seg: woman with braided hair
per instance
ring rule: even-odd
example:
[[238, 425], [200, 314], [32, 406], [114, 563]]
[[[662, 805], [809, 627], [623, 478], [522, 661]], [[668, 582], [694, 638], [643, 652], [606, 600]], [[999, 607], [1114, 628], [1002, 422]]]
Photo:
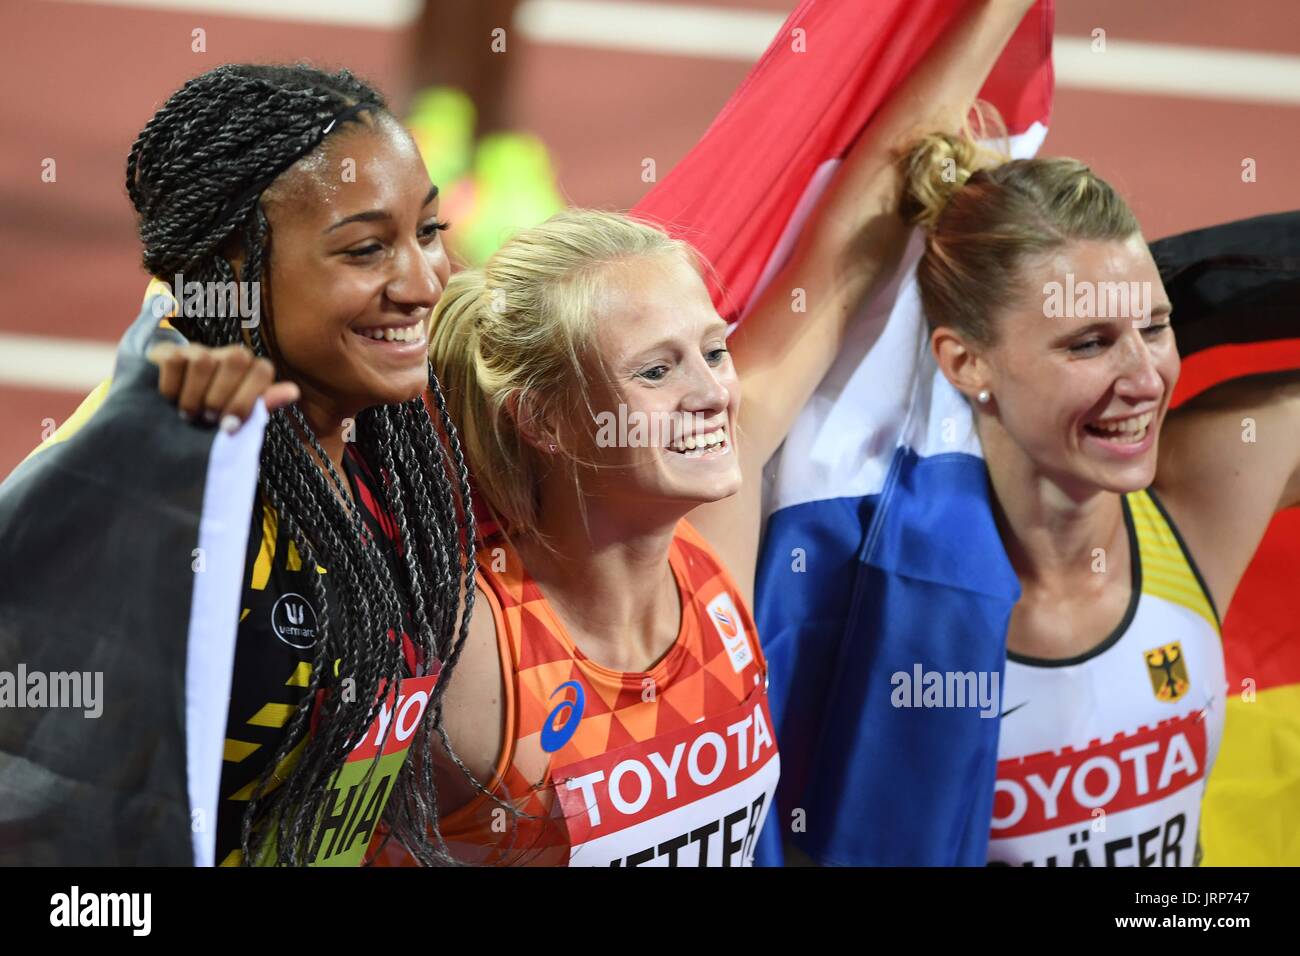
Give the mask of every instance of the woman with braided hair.
[[[171, 290], [183, 305], [171, 320], [191, 345], [161, 347], [151, 356], [160, 366], [159, 388], [191, 420], [235, 430], [261, 396], [271, 413], [261, 453], [258, 504], [252, 517], [221, 786], [216, 861], [311, 863], [321, 849], [317, 821], [337, 813], [329, 783], [378, 713], [378, 700], [405, 677], [442, 673], [384, 813], [389, 832], [422, 864], [443, 860], [430, 761], [423, 759], [439, 721], [440, 699], [467, 633], [474, 562], [465, 545], [474, 535], [465, 462], [426, 358], [425, 322], [449, 278], [437, 197], [415, 145], [374, 90], [345, 71], [328, 73], [306, 66], [227, 65], [188, 81], [150, 119], [129, 153], [126, 185], [138, 216], [146, 271], [183, 287]], [[261, 308], [239, 319], [208, 297], [183, 295], [194, 281], [202, 288], [235, 288]]]

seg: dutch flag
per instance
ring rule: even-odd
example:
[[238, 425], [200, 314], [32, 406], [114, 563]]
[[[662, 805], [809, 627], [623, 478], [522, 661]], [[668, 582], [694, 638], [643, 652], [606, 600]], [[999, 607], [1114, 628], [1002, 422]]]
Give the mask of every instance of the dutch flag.
[[[928, 668], [1001, 672], [1005, 655], [1005, 627], [1019, 590], [993, 524], [983, 464], [970, 411], [931, 360], [913, 271], [922, 246], [916, 235], [892, 285], [867, 306], [834, 367], [802, 414], [767, 473], [767, 527], [758, 572], [755, 615], [770, 667], [770, 691], [782, 749], [781, 800], [763, 838], [759, 862], [781, 862], [781, 838], [801, 816], [813, 823], [795, 837], [816, 861], [828, 863], [981, 863], [986, 850], [997, 752], [997, 723], [968, 711], [896, 710], [889, 705], [890, 673], [921, 663]], [[723, 278], [713, 297], [723, 315], [736, 321], [783, 264], [815, 203], [860, 131], [961, 9], [947, 0], [802, 2], [698, 146], [636, 210], [696, 244]], [[1006, 48], [981, 94], [1005, 120], [1015, 157], [1033, 156], [1046, 135], [1052, 95], [1052, 4], [1034, 7]], [[815, 59], [790, 42], [799, 29], [817, 48]]]

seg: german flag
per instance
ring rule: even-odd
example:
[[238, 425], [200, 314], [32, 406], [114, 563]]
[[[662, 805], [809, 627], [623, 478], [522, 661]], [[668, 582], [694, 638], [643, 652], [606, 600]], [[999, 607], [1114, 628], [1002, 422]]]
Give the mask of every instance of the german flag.
[[[1206, 791], [1201, 833], [1207, 865], [1300, 865], [1300, 615], [1297, 611], [1296, 585], [1300, 580], [1300, 508], [1277, 514], [1235, 594], [1222, 628], [1229, 689], [1226, 725], [1222, 745]], [[1183, 368], [1172, 404], [1180, 404], [1220, 382], [1251, 375], [1300, 368], [1300, 212], [1287, 212], [1233, 222], [1157, 241], [1151, 247], [1171, 300]]]

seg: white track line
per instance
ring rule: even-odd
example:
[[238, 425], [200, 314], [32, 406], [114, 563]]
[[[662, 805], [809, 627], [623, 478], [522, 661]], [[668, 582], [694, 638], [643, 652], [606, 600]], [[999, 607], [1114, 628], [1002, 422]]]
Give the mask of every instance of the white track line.
[[191, 13], [197, 16], [210, 15], [239, 17], [251, 19], [390, 29], [405, 27], [415, 19], [421, 6], [421, 0], [71, 0], [90, 6], [107, 6], [162, 10]]
[[112, 374], [117, 345], [97, 341], [14, 334], [0, 332], [0, 385], [26, 387], [47, 390], [88, 391]]
[[[748, 62], [756, 60], [784, 22], [783, 13], [718, 7], [705, 4], [666, 4], [636, 0], [525, 0], [518, 13], [517, 29], [529, 40], [544, 44]], [[1106, 52], [1093, 52], [1088, 38], [1058, 36], [1054, 44], [1058, 87], [1300, 105], [1300, 55], [1129, 41], [1117, 32], [1109, 33]], [[395, 29], [408, 25], [418, 13], [419, 0], [123, 0], [81, 0], [85, 3], [240, 16], [249, 18]], [[818, 38], [809, 37], [809, 50], [814, 53]]]
[[1150, 43], [1108, 39], [1105, 52], [1092, 52], [1090, 39], [1058, 36], [1054, 41], [1054, 59], [1058, 87], [1065, 88], [1286, 104], [1300, 104], [1300, 56], [1182, 45]]
[[687, 5], [619, 0], [525, 0], [517, 14], [517, 26], [530, 41], [544, 44], [739, 61], [749, 63], [755, 62], [770, 43], [786, 19], [785, 13], [716, 7], [699, 4]]

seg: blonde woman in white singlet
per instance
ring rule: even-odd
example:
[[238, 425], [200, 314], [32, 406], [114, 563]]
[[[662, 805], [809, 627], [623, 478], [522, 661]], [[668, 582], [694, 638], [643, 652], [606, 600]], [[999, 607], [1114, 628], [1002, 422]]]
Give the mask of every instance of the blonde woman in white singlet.
[[[946, 379], [970, 400], [993, 491], [995, 518], [1023, 592], [1010, 621], [989, 861], [994, 864], [1050, 866], [1175, 866], [1199, 863], [1200, 804], [1224, 728], [1226, 685], [1219, 623], [1273, 515], [1300, 502], [1300, 374], [1249, 378], [1216, 387], [1170, 413], [1169, 404], [1180, 368], [1166, 292], [1136, 218], [1110, 186], [1075, 159], [1045, 158], [991, 164], [964, 138], [934, 134], [918, 141], [908, 155], [907, 216], [928, 232], [917, 276], [934, 355]], [[1243, 444], [1241, 419], [1250, 417], [1264, 439]], [[1123, 308], [1115, 282], [1137, 291]], [[1070, 308], [1092, 295], [1093, 308]]]

